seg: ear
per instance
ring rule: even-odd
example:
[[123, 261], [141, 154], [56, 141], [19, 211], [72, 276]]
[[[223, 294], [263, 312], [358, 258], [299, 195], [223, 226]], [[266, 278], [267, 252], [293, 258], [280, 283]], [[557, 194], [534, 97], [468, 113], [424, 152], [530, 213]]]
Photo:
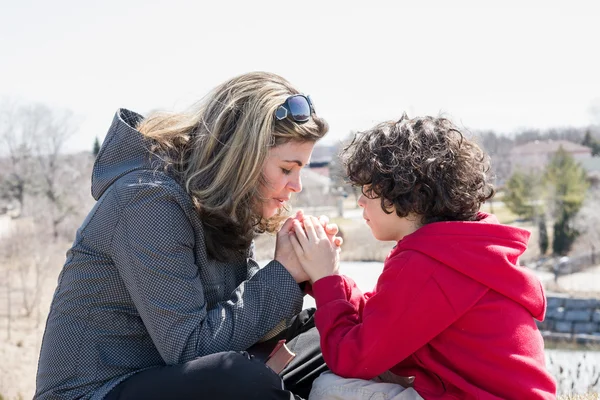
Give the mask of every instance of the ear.
[[396, 215], [396, 209], [393, 203], [387, 199], [382, 199], [382, 206], [384, 206], [387, 211], [387, 212], [392, 213]]

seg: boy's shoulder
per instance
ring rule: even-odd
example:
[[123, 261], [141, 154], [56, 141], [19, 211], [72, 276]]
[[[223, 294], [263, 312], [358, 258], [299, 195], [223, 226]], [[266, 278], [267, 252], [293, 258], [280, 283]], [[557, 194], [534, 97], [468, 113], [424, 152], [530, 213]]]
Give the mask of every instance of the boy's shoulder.
[[406, 268], [410, 271], [415, 270], [414, 272], [424, 273], [425, 272], [434, 270], [438, 264], [429, 256], [417, 250], [403, 248], [397, 245], [388, 255], [384, 262], [384, 270], [391, 268], [395, 269], [402, 268]]

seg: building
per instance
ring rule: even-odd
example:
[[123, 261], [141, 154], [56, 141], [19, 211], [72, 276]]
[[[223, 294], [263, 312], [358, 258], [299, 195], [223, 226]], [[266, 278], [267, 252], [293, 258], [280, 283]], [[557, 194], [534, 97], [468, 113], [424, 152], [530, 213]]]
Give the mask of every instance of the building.
[[329, 164], [337, 155], [335, 154], [337, 150], [336, 146], [316, 145], [313, 150], [309, 164], [309, 168], [316, 168], [327, 167]]
[[565, 140], [536, 140], [512, 148], [510, 152], [511, 163], [513, 172], [517, 170], [543, 170], [546, 166], [554, 154], [561, 148], [568, 153], [585, 168], [592, 158], [592, 149], [586, 146]]

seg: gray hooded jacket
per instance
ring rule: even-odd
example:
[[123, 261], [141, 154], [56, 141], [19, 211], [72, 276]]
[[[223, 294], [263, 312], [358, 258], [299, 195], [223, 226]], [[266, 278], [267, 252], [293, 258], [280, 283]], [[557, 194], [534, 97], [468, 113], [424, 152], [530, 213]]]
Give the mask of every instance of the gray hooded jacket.
[[243, 350], [255, 343], [271, 329], [301, 310], [303, 294], [292, 277], [276, 260], [260, 270], [250, 251], [226, 263], [209, 258], [206, 251], [202, 224], [189, 196], [178, 183], [159, 168], [159, 161], [148, 153], [144, 137], [133, 128], [142, 117], [122, 108], [117, 112], [95, 163], [92, 178], [92, 194], [97, 202], [79, 229], [58, 280], [43, 339], [37, 374], [36, 399], [101, 399], [118, 383], [137, 372], [152, 367], [186, 362], [200, 356], [228, 350]]

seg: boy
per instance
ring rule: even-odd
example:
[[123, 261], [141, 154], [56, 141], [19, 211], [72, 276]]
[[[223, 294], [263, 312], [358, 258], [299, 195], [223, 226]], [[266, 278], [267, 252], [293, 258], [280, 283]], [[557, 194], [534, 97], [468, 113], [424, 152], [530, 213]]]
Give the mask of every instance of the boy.
[[[488, 158], [474, 142], [468, 140], [449, 119], [429, 117], [409, 119], [405, 115], [397, 122], [386, 122], [358, 135], [344, 151], [346, 171], [351, 182], [363, 188], [358, 201], [367, 224], [377, 240], [398, 242], [385, 260], [383, 271], [373, 291], [363, 295], [350, 278], [338, 274], [337, 251], [316, 219], [308, 217], [294, 223], [292, 243], [304, 269], [310, 277], [317, 308], [315, 317], [325, 361], [333, 373], [325, 374], [315, 380], [310, 399], [367, 399], [376, 392], [386, 393], [386, 398], [465, 399], [555, 399], [556, 384], [545, 368], [544, 343], [533, 319], [543, 320], [546, 306], [543, 289], [536, 277], [518, 264], [518, 258], [526, 249], [529, 231], [499, 224], [495, 217], [479, 211], [481, 204], [495, 195], [486, 175], [489, 168]], [[400, 383], [414, 393], [389, 393], [389, 387], [401, 388], [381, 381]]]

